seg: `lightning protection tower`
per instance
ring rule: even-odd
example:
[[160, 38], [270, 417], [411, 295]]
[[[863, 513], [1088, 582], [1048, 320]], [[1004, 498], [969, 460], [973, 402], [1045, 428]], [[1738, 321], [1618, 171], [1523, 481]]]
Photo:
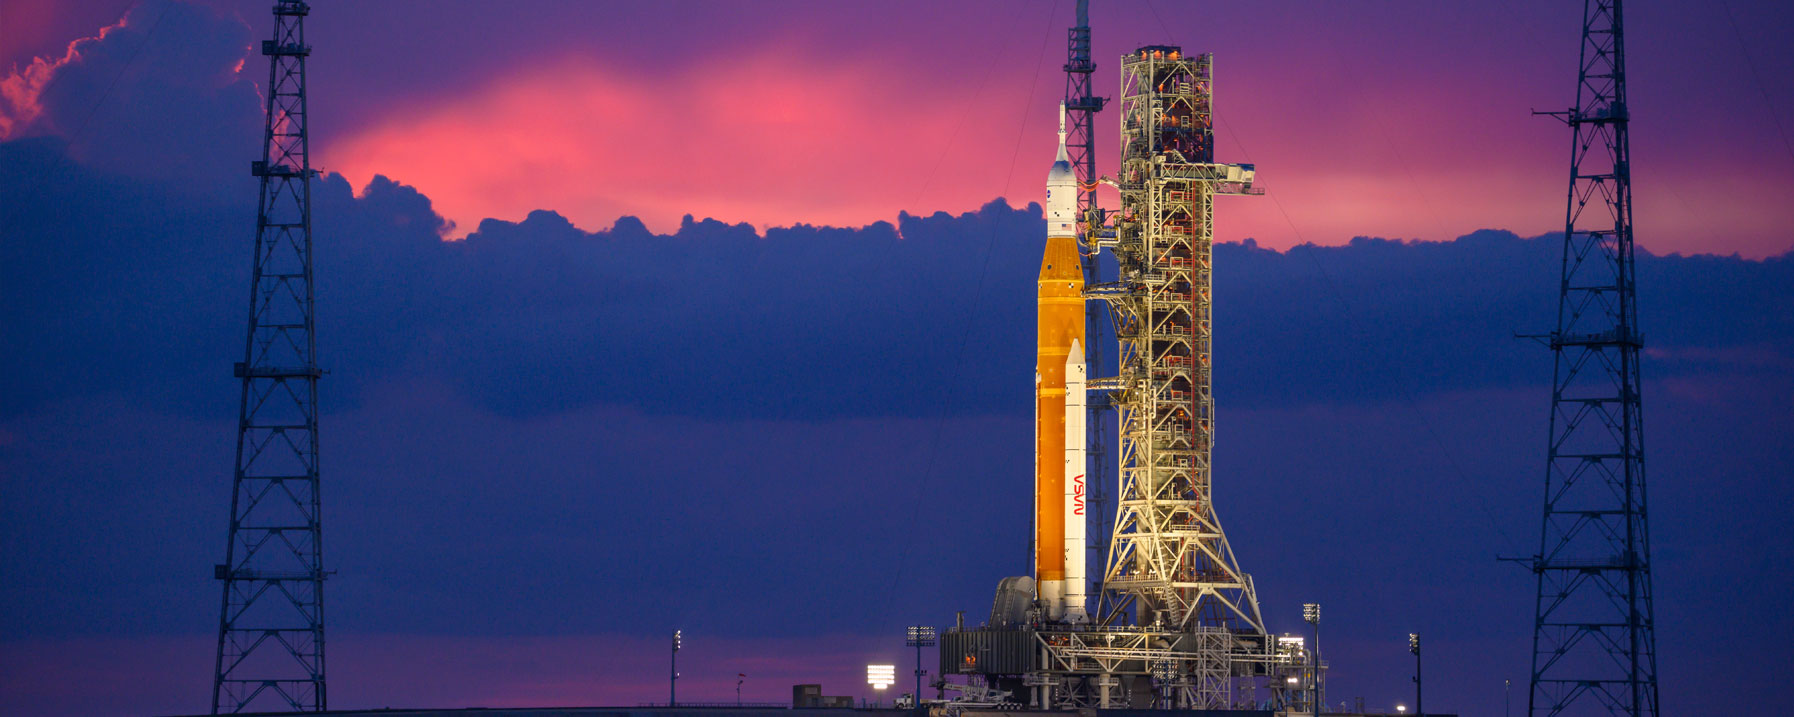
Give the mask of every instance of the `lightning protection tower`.
[[241, 383], [240, 417], [226, 559], [214, 569], [222, 589], [212, 713], [323, 710], [327, 708], [324, 653], [323, 570], [319, 499], [317, 382], [321, 374], [315, 357], [310, 182], [305, 73], [308, 48], [302, 26], [310, 8], [297, 0], [275, 2], [273, 39], [262, 42], [261, 52], [270, 58], [263, 157], [251, 165], [260, 187], [245, 354], [233, 371]]
[[1549, 336], [1555, 362], [1540, 553], [1531, 560], [1537, 579], [1534, 644], [1529, 709], [1535, 715], [1619, 714], [1656, 716], [1658, 701], [1641, 415], [1639, 359], [1641, 341], [1637, 325], [1625, 70], [1620, 0], [1586, 0], [1576, 106], [1556, 114], [1572, 128], [1572, 152], [1557, 327]]
[[[1095, 117], [1104, 107], [1107, 99], [1093, 94], [1092, 77], [1097, 65], [1092, 58], [1091, 33], [1088, 20], [1088, 0], [1078, 0], [1076, 7], [1077, 25], [1069, 29], [1064, 106], [1067, 117], [1066, 149], [1078, 183], [1077, 206], [1082, 267], [1086, 287], [1102, 282], [1100, 255], [1092, 234], [1105, 224], [1097, 205], [1096, 142], [1094, 132]], [[1107, 415], [1111, 408], [1104, 392], [1096, 392], [1087, 398], [1087, 476], [1109, 476], [1110, 429]], [[1102, 335], [1108, 312], [1100, 302], [1089, 302], [1086, 313], [1085, 345], [1086, 359], [1094, 376], [1107, 370], [1101, 341], [1088, 340]], [[1103, 564], [1106, 526], [1102, 525], [1106, 500], [1104, 480], [1089, 481], [1092, 509], [1087, 517], [1096, 529], [1087, 531], [1098, 550], [1096, 564]], [[1100, 594], [1100, 582], [1097, 589], [1086, 594]]]

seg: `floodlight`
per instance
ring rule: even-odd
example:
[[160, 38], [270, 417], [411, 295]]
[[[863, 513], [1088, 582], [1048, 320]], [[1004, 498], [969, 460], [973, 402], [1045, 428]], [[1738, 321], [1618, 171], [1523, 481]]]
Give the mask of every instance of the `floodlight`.
[[889, 664], [879, 665], [870, 663], [867, 667], [867, 682], [876, 689], [881, 690], [886, 688], [895, 682], [895, 666]]

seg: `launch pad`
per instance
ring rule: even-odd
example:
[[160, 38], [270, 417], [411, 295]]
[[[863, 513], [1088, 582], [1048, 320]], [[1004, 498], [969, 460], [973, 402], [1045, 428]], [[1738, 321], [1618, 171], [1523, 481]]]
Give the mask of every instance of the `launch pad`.
[[[1043, 625], [1006, 628], [983, 627], [955, 630], [943, 634], [940, 646], [941, 674], [974, 676], [986, 691], [983, 695], [988, 701], [1048, 710], [1097, 709], [1270, 709], [1307, 713], [1306, 695], [1312, 689], [1305, 672], [1308, 656], [1300, 638], [1243, 634], [1213, 627], [1174, 632], [1151, 628], [1117, 627], [1084, 629], [1074, 626]], [[1269, 690], [1268, 701], [1259, 693]]]
[[[967, 708], [1257, 710], [1312, 714], [1323, 698], [1324, 666], [1303, 638], [1271, 635], [1264, 627], [1252, 578], [1240, 568], [1213, 506], [1210, 462], [1215, 428], [1212, 388], [1212, 251], [1215, 196], [1254, 195], [1255, 166], [1214, 161], [1212, 54], [1186, 55], [1176, 46], [1152, 45], [1121, 57], [1120, 170], [1116, 178], [1091, 178], [1090, 113], [1101, 107], [1101, 98], [1068, 98], [1067, 107], [1086, 112], [1073, 123], [1085, 139], [1077, 167], [1069, 162], [1062, 110], [1059, 152], [1047, 182], [1046, 233], [1038, 296], [1034, 574], [1003, 579], [987, 625], [957, 626], [940, 635], [940, 674], [966, 677], [965, 683], [942, 685], [960, 695], [943, 710], [950, 715]], [[1112, 375], [1084, 357], [1103, 353], [1081, 318], [1107, 317], [1119, 356]], [[1099, 581], [1085, 573], [1088, 527], [1092, 519], [1112, 524]], [[1095, 517], [1086, 509], [1085, 475], [1116, 485], [1114, 514]], [[1086, 411], [1090, 405], [1113, 407], [1118, 463], [1111, 473], [1103, 464], [1101, 411]], [[1121, 207], [1113, 212], [1097, 208], [1093, 192], [1100, 183], [1118, 189]], [[1073, 71], [1095, 68], [1075, 55], [1089, 48], [1086, 26], [1072, 32]], [[1097, 281], [1104, 251], [1116, 266], [1116, 280]]]

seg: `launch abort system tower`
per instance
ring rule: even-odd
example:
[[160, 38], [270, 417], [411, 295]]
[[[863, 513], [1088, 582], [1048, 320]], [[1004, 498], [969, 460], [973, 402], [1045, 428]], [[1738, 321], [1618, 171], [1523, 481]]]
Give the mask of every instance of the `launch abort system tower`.
[[296, 0], [279, 0], [274, 6], [274, 39], [262, 42], [261, 52], [270, 58], [263, 157], [251, 165], [260, 187], [245, 354], [234, 370], [241, 383], [239, 431], [226, 560], [214, 569], [222, 591], [212, 707], [213, 713], [326, 710], [322, 555], [319, 499], [317, 385], [321, 373], [315, 356], [310, 181], [306, 102], [305, 61], [310, 52], [302, 28], [309, 6]]
[[[1072, 618], [1082, 605], [1056, 605], [1047, 590], [1035, 594], [1032, 606], [1017, 597], [1029, 590], [1027, 577], [1004, 580], [988, 627], [951, 630], [941, 640], [942, 673], [975, 676], [982, 700], [1003, 697], [1044, 709], [1108, 708], [1215, 709], [1245, 706], [1306, 710], [1307, 654], [1300, 638], [1276, 637], [1265, 631], [1251, 579], [1237, 564], [1212, 502], [1210, 462], [1213, 435], [1211, 283], [1214, 197], [1256, 194], [1253, 166], [1215, 163], [1212, 118], [1212, 55], [1187, 56], [1174, 46], [1148, 46], [1121, 59], [1121, 175], [1110, 182], [1120, 191], [1121, 207], [1100, 224], [1089, 211], [1078, 241], [1086, 252], [1110, 251], [1119, 272], [1116, 281], [1086, 286], [1084, 299], [1106, 302], [1119, 350], [1118, 374], [1088, 379], [1088, 390], [1103, 395], [1116, 410], [1119, 430], [1116, 505], [1097, 619], [1088, 624]], [[1049, 191], [1049, 238], [1054, 224], [1055, 193]]]

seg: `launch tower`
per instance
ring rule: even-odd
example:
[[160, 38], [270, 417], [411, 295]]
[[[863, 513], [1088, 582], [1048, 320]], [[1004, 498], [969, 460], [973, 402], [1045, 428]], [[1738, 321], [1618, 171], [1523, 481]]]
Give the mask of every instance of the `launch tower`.
[[[1075, 239], [1087, 258], [1107, 249], [1119, 270], [1116, 280], [1084, 285], [1083, 301], [1103, 301], [1119, 350], [1117, 375], [1079, 379], [1092, 367], [1059, 331], [1049, 335], [1049, 296], [1042, 290], [1040, 367], [1065, 364], [1040, 386], [1065, 391], [1066, 401], [1036, 406], [1042, 416], [1054, 409], [1066, 411], [1065, 421], [1037, 420], [1038, 436], [1057, 428], [1076, 431], [1071, 413], [1084, 411], [1069, 394], [1081, 387], [1115, 407], [1119, 429], [1116, 507], [1096, 619], [1082, 620], [1084, 602], [1055, 585], [1036, 585], [1025, 576], [1003, 580], [987, 627], [953, 629], [941, 638], [942, 673], [974, 676], [981, 701], [1009, 700], [1042, 709], [1102, 708], [1217, 709], [1258, 706], [1309, 712], [1303, 696], [1312, 684], [1303, 640], [1266, 633], [1250, 576], [1241, 570], [1223, 532], [1212, 501], [1210, 459], [1213, 442], [1211, 271], [1215, 196], [1257, 194], [1252, 165], [1215, 163], [1212, 121], [1212, 55], [1187, 56], [1174, 46], [1148, 46], [1122, 58], [1120, 175], [1109, 182], [1120, 191], [1121, 207], [1113, 213], [1087, 208]], [[1062, 133], [1060, 155], [1049, 176], [1047, 242], [1041, 285], [1047, 286], [1046, 266], [1058, 266], [1054, 243], [1075, 205], [1066, 195], [1072, 165]], [[1037, 507], [1059, 484], [1042, 477], [1052, 443], [1037, 440]], [[1066, 435], [1065, 485], [1072, 485], [1085, 461], [1071, 450], [1083, 442]], [[1038, 570], [1040, 580], [1077, 581], [1075, 563], [1042, 561], [1040, 565], [1066, 567], [1062, 574]], [[1069, 501], [1061, 525], [1083, 504]], [[1068, 557], [1082, 543], [1066, 534]], [[1087, 334], [1093, 350], [1099, 335]]]
[[1263, 634], [1264, 630], [1250, 577], [1240, 570], [1216, 515], [1212, 501], [1210, 462], [1214, 431], [1212, 386], [1212, 271], [1213, 203], [1217, 194], [1252, 194], [1253, 166], [1215, 164], [1212, 118], [1212, 55], [1184, 56], [1177, 47], [1151, 46], [1125, 57], [1122, 64], [1120, 211], [1110, 239], [1096, 242], [1113, 253], [1119, 268], [1119, 282], [1088, 292], [1107, 301], [1120, 345], [1120, 374], [1106, 383], [1120, 423], [1120, 490], [1104, 585], [1109, 619], [1131, 609], [1138, 623], [1178, 631], [1209, 627]]
[[319, 498], [317, 382], [322, 373], [315, 358], [310, 180], [306, 101], [305, 62], [310, 52], [302, 28], [309, 6], [296, 0], [275, 2], [273, 39], [262, 42], [261, 52], [270, 58], [263, 155], [251, 168], [261, 184], [244, 357], [233, 369], [241, 384], [239, 432], [226, 559], [214, 569], [222, 588], [212, 713], [326, 710], [322, 553]]

